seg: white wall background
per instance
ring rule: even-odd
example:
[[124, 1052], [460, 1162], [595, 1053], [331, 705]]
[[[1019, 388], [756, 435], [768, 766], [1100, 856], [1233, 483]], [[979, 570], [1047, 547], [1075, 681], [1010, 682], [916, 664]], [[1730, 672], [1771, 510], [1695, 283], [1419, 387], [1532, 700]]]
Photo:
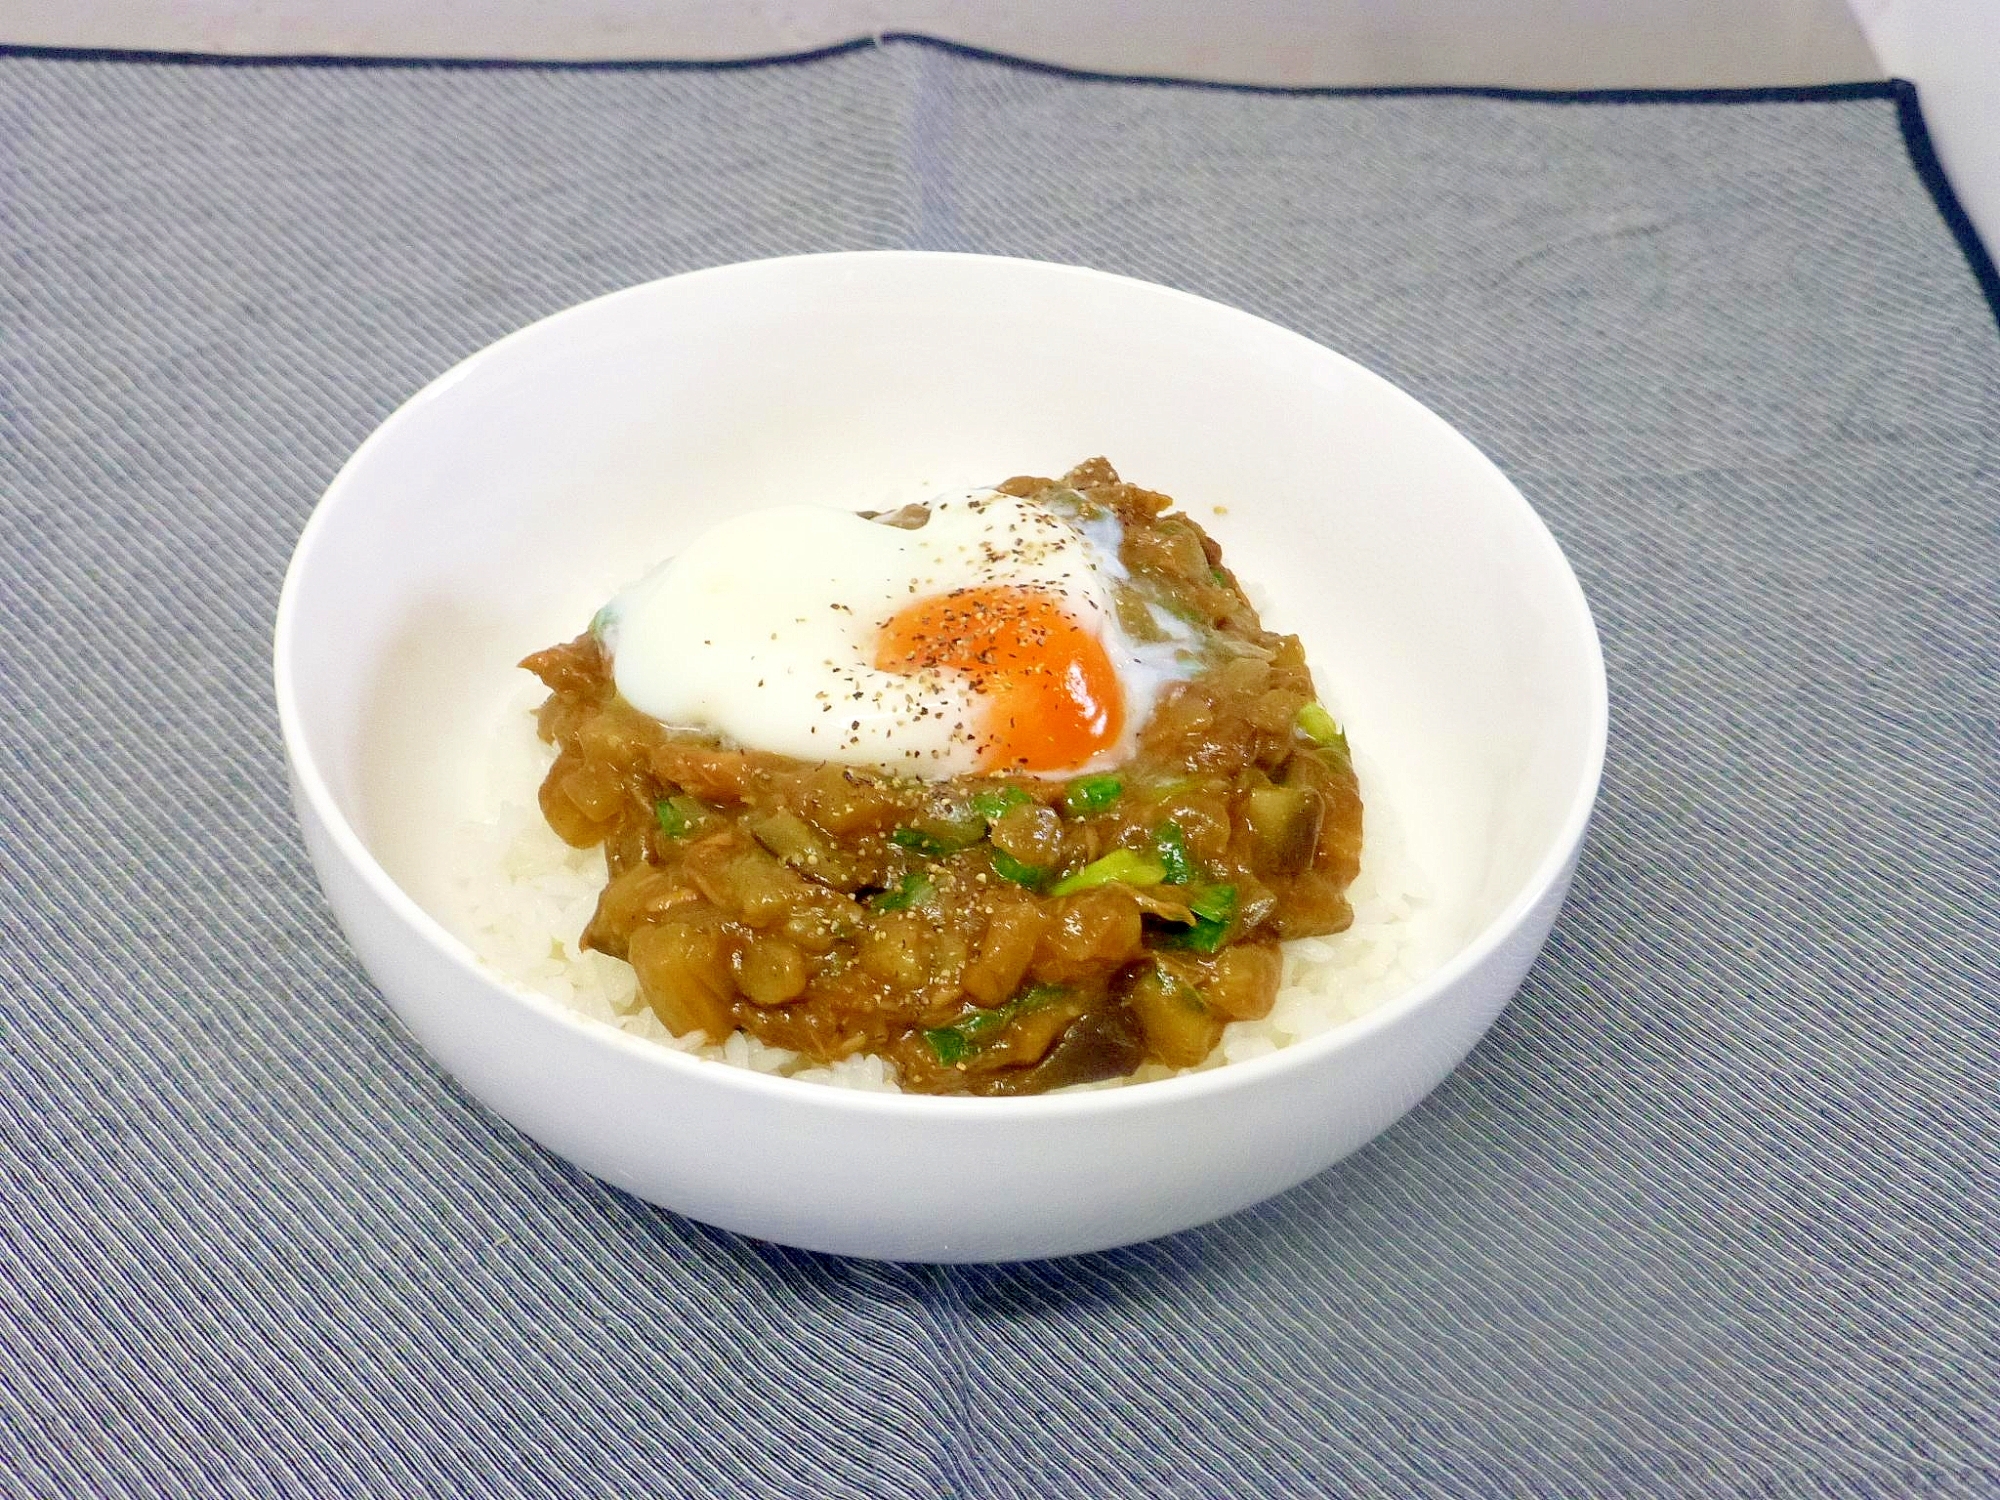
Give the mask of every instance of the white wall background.
[[2000, 0], [1853, 0], [1855, 12], [1886, 73], [1917, 82], [1920, 101], [1943, 166], [1990, 253], [2000, 259]]
[[1871, 54], [1844, 0], [560, 0], [0, 0], [0, 41], [259, 53], [303, 52], [570, 58], [740, 56], [805, 49], [885, 30], [912, 30], [1073, 66], [1287, 84], [1500, 83], [1543, 86], [1810, 83], [1875, 76]]

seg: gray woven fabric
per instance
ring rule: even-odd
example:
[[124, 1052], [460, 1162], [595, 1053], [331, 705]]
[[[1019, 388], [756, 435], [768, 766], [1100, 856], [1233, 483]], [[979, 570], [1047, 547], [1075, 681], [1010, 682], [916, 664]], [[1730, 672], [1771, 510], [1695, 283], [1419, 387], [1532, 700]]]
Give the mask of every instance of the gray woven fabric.
[[[904, 44], [805, 64], [730, 71], [457, 71], [0, 60], [5, 236], [0, 994], [0, 1492], [10, 1495], [977, 1496], [1985, 1495], [2000, 1492], [1999, 911], [2000, 337], [1908, 160], [1890, 101], [1576, 105], [1452, 98], [1300, 98], [1080, 81]], [[847, 1262], [756, 1245], [640, 1204], [568, 1169], [471, 1104], [396, 1028], [332, 928], [296, 841], [267, 683], [268, 631], [287, 553], [324, 483], [395, 403], [454, 360], [544, 312], [641, 279], [736, 258], [867, 245], [975, 248], [1102, 265], [1246, 305], [1363, 360], [1439, 408], [1499, 460], [1553, 524], [1598, 611], [1613, 681], [1613, 738], [1599, 818], [1552, 946], [1486, 1045], [1411, 1118], [1354, 1160], [1264, 1208], [1157, 1244], [1064, 1262], [951, 1270]]]

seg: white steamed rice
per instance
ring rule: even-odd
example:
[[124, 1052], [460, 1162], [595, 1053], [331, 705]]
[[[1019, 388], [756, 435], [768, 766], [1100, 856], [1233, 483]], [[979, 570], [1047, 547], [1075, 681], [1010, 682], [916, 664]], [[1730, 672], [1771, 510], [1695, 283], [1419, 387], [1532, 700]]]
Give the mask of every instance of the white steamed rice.
[[[509, 713], [492, 744], [493, 817], [461, 826], [457, 864], [455, 927], [479, 960], [498, 977], [660, 1045], [758, 1071], [851, 1088], [896, 1091], [895, 1069], [877, 1056], [859, 1056], [828, 1066], [803, 1065], [800, 1055], [737, 1031], [720, 1046], [695, 1044], [671, 1033], [639, 999], [634, 974], [625, 963], [577, 946], [605, 879], [601, 850], [574, 850], [560, 840], [541, 817], [534, 794], [554, 752], [538, 740], [528, 713]], [[1399, 827], [1380, 797], [1364, 789], [1366, 828], [1361, 872], [1349, 892], [1356, 920], [1345, 933], [1287, 943], [1283, 981], [1271, 1013], [1260, 1021], [1232, 1023], [1202, 1068], [1248, 1060], [1351, 1021], [1408, 987], [1435, 965], [1425, 886], [1406, 856]], [[1172, 1070], [1149, 1063], [1130, 1082], [1170, 1076]]]

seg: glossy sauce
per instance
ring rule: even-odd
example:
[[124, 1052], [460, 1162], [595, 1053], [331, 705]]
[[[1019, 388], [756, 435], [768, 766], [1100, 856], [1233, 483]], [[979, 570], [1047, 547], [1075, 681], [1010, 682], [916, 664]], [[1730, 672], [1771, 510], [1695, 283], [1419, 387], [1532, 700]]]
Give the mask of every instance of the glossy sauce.
[[1093, 525], [1116, 518], [1127, 585], [1118, 613], [1139, 634], [1164, 610], [1199, 644], [1191, 675], [1166, 685], [1117, 769], [1077, 777], [1031, 773], [1076, 764], [1132, 727], [1112, 722], [1116, 695], [1085, 640], [1033, 592], [968, 593], [894, 614], [878, 637], [879, 665], [988, 674], [991, 699], [1033, 703], [1034, 735], [990, 738], [993, 773], [928, 778], [750, 750], [643, 715], [620, 696], [603, 646], [589, 634], [524, 662], [551, 689], [539, 725], [559, 751], [540, 792], [550, 826], [576, 847], [603, 846], [609, 879], [584, 942], [633, 964], [643, 997], [671, 1030], [720, 1040], [736, 1027], [822, 1062], [866, 1051], [892, 1059], [907, 1090], [1013, 1095], [1126, 1074], [1148, 1060], [1185, 1068], [1205, 1058], [1229, 1021], [1265, 1015], [1278, 989], [1281, 940], [1341, 931], [1353, 920], [1344, 893], [1360, 867], [1362, 809], [1345, 742], [1322, 711], [1297, 638], [1264, 632], [1213, 542], [1163, 496], [1123, 483], [1102, 459], [1057, 480], [1018, 479], [1000, 488]]

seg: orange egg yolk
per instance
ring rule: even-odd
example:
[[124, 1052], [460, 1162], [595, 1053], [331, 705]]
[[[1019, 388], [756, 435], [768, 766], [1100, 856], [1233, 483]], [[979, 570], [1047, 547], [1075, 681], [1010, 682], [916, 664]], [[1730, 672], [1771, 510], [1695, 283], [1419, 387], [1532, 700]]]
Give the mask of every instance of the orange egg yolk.
[[1120, 739], [1125, 709], [1117, 673], [1101, 642], [1068, 612], [1059, 596], [1025, 587], [968, 587], [915, 601], [887, 621], [878, 638], [875, 665], [879, 670], [908, 674], [932, 667], [964, 671], [986, 705], [985, 722], [976, 727], [983, 771], [1063, 771], [1078, 768]]

